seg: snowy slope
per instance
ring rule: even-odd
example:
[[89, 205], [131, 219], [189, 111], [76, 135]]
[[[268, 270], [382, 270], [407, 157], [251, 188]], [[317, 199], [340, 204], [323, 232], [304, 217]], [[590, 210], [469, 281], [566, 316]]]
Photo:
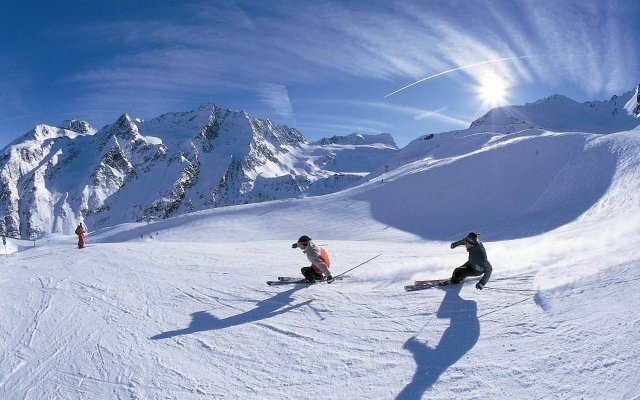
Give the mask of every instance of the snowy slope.
[[[506, 125], [511, 124], [524, 129], [533, 126], [554, 131], [577, 131], [597, 133], [611, 133], [632, 129], [638, 126], [637, 112], [634, 116], [628, 106], [629, 99], [637, 97], [632, 90], [620, 95], [615, 95], [607, 101], [594, 101], [579, 103], [567, 97], [558, 94], [521, 106], [506, 106], [493, 109], [482, 117], [472, 123], [471, 128], [495, 131]], [[577, 114], [581, 118], [576, 118]]]
[[[196, 212], [149, 224], [127, 224], [90, 233], [86, 239], [93, 247], [75, 251], [73, 237], [55, 236], [7, 256], [0, 272], [0, 300], [4, 306], [0, 319], [0, 399], [109, 398], [162, 399], [416, 399], [420, 398], [493, 399], [640, 399], [640, 319], [636, 310], [640, 297], [640, 249], [636, 243], [640, 233], [640, 134], [637, 130], [606, 135], [528, 129], [512, 135], [466, 132], [451, 133], [448, 141], [419, 140], [397, 155], [405, 159], [359, 187], [325, 196], [283, 200]], [[495, 272], [485, 291], [474, 290], [472, 281], [461, 287], [406, 293], [401, 287], [414, 279], [446, 276], [467, 258], [463, 249], [450, 250], [447, 244], [473, 230], [480, 231]], [[378, 258], [349, 273], [344, 281], [307, 287], [268, 287], [263, 282], [279, 275], [297, 275], [307, 259], [289, 244], [306, 233], [329, 250], [335, 275], [381, 253]]]

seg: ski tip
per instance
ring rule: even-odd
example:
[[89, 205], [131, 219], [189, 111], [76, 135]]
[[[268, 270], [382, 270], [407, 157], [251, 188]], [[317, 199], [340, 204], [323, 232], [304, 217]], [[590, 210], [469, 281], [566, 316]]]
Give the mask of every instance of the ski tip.
[[277, 281], [268, 281], [266, 282], [268, 286], [282, 285], [290, 282], [284, 281], [279, 280]]
[[423, 290], [431, 288], [431, 286], [419, 285], [408, 285], [404, 287], [405, 291], [414, 291]]

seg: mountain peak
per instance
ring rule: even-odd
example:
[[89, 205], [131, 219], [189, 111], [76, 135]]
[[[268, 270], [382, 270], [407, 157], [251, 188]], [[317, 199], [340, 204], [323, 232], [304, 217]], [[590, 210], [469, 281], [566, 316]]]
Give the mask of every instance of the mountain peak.
[[531, 104], [538, 104], [559, 103], [577, 103], [573, 100], [568, 97], [560, 94], [554, 94], [552, 95], [547, 97], [536, 101], [532, 103], [526, 103], [525, 106]]
[[123, 113], [112, 125], [108, 125], [98, 132], [98, 136], [101, 138], [99, 148], [103, 148], [112, 137], [121, 138], [127, 140], [133, 140], [140, 137], [138, 126], [136, 124], [127, 113]]
[[[527, 103], [523, 106], [506, 106], [495, 108], [491, 110], [471, 124], [470, 128], [495, 132], [508, 133], [524, 129], [537, 127], [559, 132], [574, 131], [579, 131], [595, 133], [611, 133], [633, 129], [638, 125], [637, 120], [630, 114], [637, 106], [638, 93], [634, 94], [630, 91], [620, 95], [615, 95], [605, 101], [594, 101], [579, 103], [563, 95], [555, 94], [532, 103]], [[624, 108], [620, 102], [631, 98]], [[628, 112], [620, 112], [624, 110], [632, 110]]]
[[314, 143], [320, 145], [330, 145], [334, 144], [343, 145], [365, 145], [382, 144], [394, 148], [398, 148], [392, 136], [388, 133], [383, 133], [372, 135], [373, 134], [354, 133], [344, 136], [335, 135], [329, 138], [324, 138]]
[[[49, 232], [72, 233], [78, 220], [82, 220], [93, 229], [119, 223], [167, 218], [171, 216], [210, 208], [280, 199], [333, 193], [356, 183], [365, 175], [377, 169], [398, 150], [389, 134], [373, 135], [353, 134], [331, 146], [311, 145], [298, 130], [277, 124], [268, 119], [257, 119], [243, 111], [235, 111], [208, 103], [186, 112], [169, 112], [147, 121], [134, 120], [125, 112], [114, 122], [83, 140], [65, 140], [94, 131], [88, 123], [76, 120], [64, 121], [58, 128], [41, 124], [15, 144], [21, 147], [0, 161], [0, 171], [9, 170], [5, 204], [0, 204], [0, 211], [7, 215], [11, 223], [5, 228], [14, 236], [29, 237]], [[31, 186], [18, 183], [30, 182]]]
[[63, 137], [72, 138], [72, 139], [80, 135], [90, 134], [94, 134], [95, 130], [88, 123], [82, 124], [65, 126], [63, 123], [62, 126], [52, 126], [44, 124], [40, 124], [20, 138], [9, 144], [8, 147], [16, 144], [25, 142], [30, 140], [34, 140], [38, 142], [43, 142], [48, 140], [52, 140]]
[[92, 134], [97, 131], [87, 122], [82, 120], [77, 120], [73, 119], [71, 120], [66, 120], [57, 125], [59, 128], [75, 132], [82, 134]]
[[133, 122], [133, 121], [129, 115], [129, 114], [125, 112], [120, 116], [116, 122], [116, 124], [129, 124]]

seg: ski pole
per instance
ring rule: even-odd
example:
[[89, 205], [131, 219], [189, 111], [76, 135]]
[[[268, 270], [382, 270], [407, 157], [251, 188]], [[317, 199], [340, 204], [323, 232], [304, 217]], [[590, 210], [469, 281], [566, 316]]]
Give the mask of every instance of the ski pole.
[[487, 287], [483, 288], [486, 289], [495, 290], [499, 291], [516, 292], [535, 293], [539, 291], [532, 289], [515, 289], [503, 288]]
[[347, 273], [348, 272], [353, 270], [365, 264], [382, 255], [382, 253], [381, 253], [377, 255], [348, 270], [343, 272], [338, 275], [335, 276], [334, 279]]

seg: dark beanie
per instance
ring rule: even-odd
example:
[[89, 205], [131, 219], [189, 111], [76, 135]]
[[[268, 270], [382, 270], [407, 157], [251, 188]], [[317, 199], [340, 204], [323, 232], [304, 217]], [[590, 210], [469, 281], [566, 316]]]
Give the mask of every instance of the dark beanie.
[[305, 235], [304, 235], [302, 236], [298, 239], [299, 244], [300, 243], [310, 242], [312, 239], [309, 237]]
[[473, 245], [477, 245], [478, 243], [478, 238], [479, 234], [474, 232], [470, 232], [465, 238], [464, 240], [469, 243]]

